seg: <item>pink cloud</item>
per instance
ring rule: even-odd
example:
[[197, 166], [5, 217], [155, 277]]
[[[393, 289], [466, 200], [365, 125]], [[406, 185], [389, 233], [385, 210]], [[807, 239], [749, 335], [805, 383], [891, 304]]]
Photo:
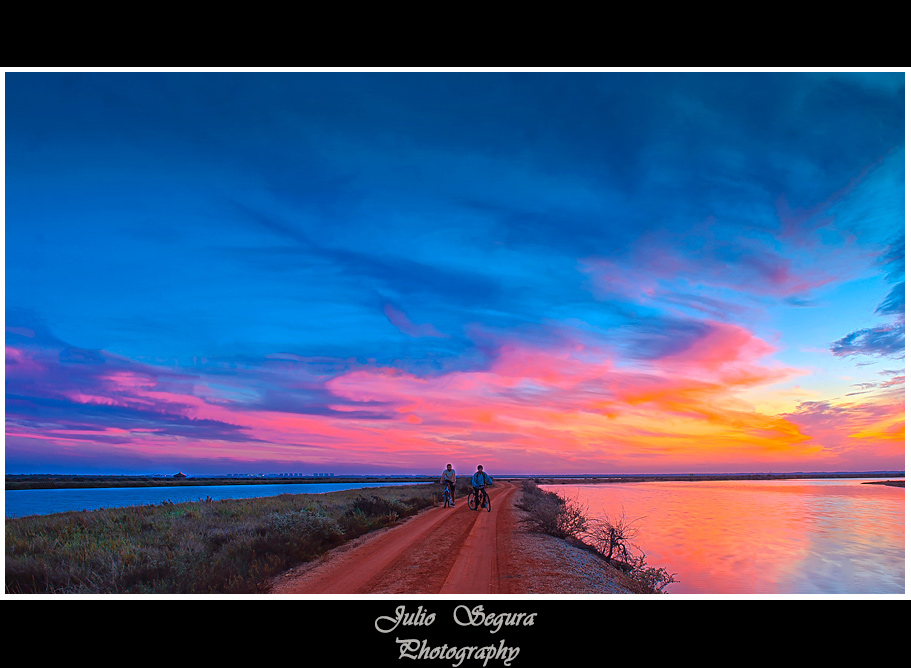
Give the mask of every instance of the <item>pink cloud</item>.
[[714, 448], [718, 459], [746, 452], [758, 459], [773, 454], [786, 460], [796, 454], [807, 457], [806, 436], [781, 417], [760, 414], [736, 399], [731, 377], [743, 388], [754, 388], [781, 378], [782, 370], [763, 368], [758, 361], [773, 349], [740, 328], [716, 323], [704, 338], [679, 355], [644, 373], [616, 368], [606, 351], [582, 346], [543, 348], [515, 342], [502, 344], [488, 370], [452, 372], [427, 379], [392, 369], [360, 370], [341, 375], [326, 385], [341, 398], [394, 408], [399, 417], [384, 427], [384, 435], [402, 432], [425, 444], [425, 454], [440, 452], [438, 443], [484, 454], [499, 462], [514, 461], [516, 457], [529, 461], [600, 462], [602, 468], [622, 460], [627, 468], [654, 458], [675, 456], [677, 463], [694, 462]]
[[843, 279], [846, 275], [863, 269], [869, 259], [835, 249], [817, 246], [811, 254], [803, 244], [795, 242], [783, 247], [775, 240], [757, 230], [754, 236], [732, 235], [725, 225], [710, 217], [678, 238], [659, 238], [644, 236], [622, 257], [591, 256], [579, 259], [579, 271], [589, 277], [595, 295], [600, 297], [621, 296], [641, 302], [656, 300], [699, 309], [717, 309], [717, 304], [699, 301], [707, 299], [707, 291], [715, 294], [716, 299], [726, 291], [763, 296], [794, 297]]
[[811, 442], [820, 445], [822, 460], [829, 459], [859, 470], [875, 468], [894, 469], [904, 469], [905, 409], [903, 398], [886, 395], [861, 402], [842, 401], [838, 402], [824, 401], [804, 402], [793, 411], [781, 416], [799, 427], [808, 437]]
[[5, 347], [5, 373], [8, 378], [14, 378], [33, 379], [41, 376], [45, 374], [46, 368], [29, 350], [16, 348], [7, 344]]
[[[312, 371], [308, 360], [271, 360], [265, 368], [237, 369], [234, 376], [175, 375], [126, 361], [52, 369], [55, 357], [7, 347], [7, 371], [35, 366], [32, 372], [55, 382], [25, 388], [48, 387], [54, 403], [66, 398], [76, 409], [61, 413], [65, 406], [43, 402], [8, 406], [7, 435], [38, 443], [39, 439], [77, 450], [116, 443], [120, 453], [133, 452], [142, 457], [178, 456], [295, 463], [344, 461], [355, 467], [434, 468], [445, 459], [462, 465], [477, 460], [508, 471], [588, 471], [705, 470], [712, 461], [722, 468], [765, 462], [765, 468], [817, 461], [847, 461], [862, 449], [879, 454], [898, 451], [903, 430], [896, 402], [879, 408], [806, 406], [789, 414], [767, 415], [740, 396], [743, 391], [757, 392], [797, 371], [774, 364], [774, 347], [740, 326], [709, 320], [693, 330], [684, 347], [632, 367], [618, 364], [612, 349], [563, 336], [534, 345], [517, 338], [501, 338], [486, 367], [424, 376], [390, 366]], [[296, 412], [293, 400], [277, 409], [255, 399], [251, 381], [267, 383], [271, 392], [318, 390], [319, 412]]]
[[684, 349], [663, 357], [656, 363], [662, 368], [675, 371], [684, 370], [701, 376], [707, 373], [715, 375], [727, 382], [737, 383], [737, 378], [769, 378], [768, 369], [758, 370], [757, 362], [775, 352], [775, 348], [742, 327], [734, 324], [706, 320], [704, 333], [690, 341], [689, 345]]

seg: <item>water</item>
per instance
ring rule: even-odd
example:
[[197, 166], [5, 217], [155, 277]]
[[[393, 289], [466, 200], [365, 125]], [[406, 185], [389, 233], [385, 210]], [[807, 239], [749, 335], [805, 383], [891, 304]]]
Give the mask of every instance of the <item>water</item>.
[[7, 490], [5, 494], [5, 517], [48, 514], [76, 510], [93, 510], [104, 508], [156, 504], [169, 500], [173, 502], [194, 501], [208, 497], [214, 500], [261, 497], [283, 494], [323, 493], [343, 490], [411, 484], [398, 482], [385, 483], [367, 482], [363, 483], [304, 483], [282, 484], [225, 485], [168, 487]]
[[680, 581], [664, 589], [669, 594], [776, 594], [787, 595], [842, 594], [905, 594], [904, 488], [864, 484], [861, 479], [822, 479], [812, 480], [654, 482], [593, 485], [546, 485], [541, 488], [581, 502], [592, 516], [610, 516], [615, 521], [621, 514], [639, 530], [633, 541], [646, 556], [649, 566], [665, 568]]

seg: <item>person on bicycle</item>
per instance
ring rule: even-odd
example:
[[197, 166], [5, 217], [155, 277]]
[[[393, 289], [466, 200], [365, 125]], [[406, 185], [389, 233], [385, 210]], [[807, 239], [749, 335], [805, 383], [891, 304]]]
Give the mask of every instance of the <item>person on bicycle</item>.
[[455, 487], [456, 473], [451, 464], [447, 464], [445, 469], [442, 473], [440, 481], [449, 488], [452, 505], [455, 506]]
[[483, 471], [483, 466], [478, 464], [477, 472], [472, 475], [471, 482], [473, 488], [476, 501], [476, 505], [480, 505], [481, 500], [480, 493], [482, 488], [493, 483], [493, 482], [487, 473]]

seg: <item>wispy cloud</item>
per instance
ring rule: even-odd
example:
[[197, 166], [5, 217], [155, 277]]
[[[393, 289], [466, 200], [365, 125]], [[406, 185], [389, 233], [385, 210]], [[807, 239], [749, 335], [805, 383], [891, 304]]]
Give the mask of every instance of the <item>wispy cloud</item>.
[[[17, 464], [77, 461], [212, 462], [212, 467], [335, 463], [350, 470], [435, 469], [441, 460], [479, 457], [509, 470], [643, 470], [850, 466], [901, 460], [894, 448], [904, 343], [904, 95], [903, 73], [65, 73], [7, 73], [6, 294], [7, 439]], [[859, 423], [877, 413], [883, 422]]]
[[887, 279], [891, 282], [902, 279], [893, 288], [875, 310], [875, 314], [892, 318], [891, 322], [872, 328], [866, 328], [854, 331], [832, 344], [831, 349], [833, 354], [839, 357], [862, 355], [880, 356], [898, 358], [903, 358], [905, 349], [904, 276], [904, 235], [890, 245], [889, 249], [881, 256], [879, 263]]

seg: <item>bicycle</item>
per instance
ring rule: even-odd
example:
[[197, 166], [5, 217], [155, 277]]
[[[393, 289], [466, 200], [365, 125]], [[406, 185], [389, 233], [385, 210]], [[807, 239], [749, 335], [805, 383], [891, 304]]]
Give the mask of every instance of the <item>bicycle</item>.
[[444, 491], [443, 495], [444, 507], [454, 507], [455, 505], [452, 495], [451, 488], [449, 484], [444, 483]]
[[[486, 508], [489, 513], [491, 510], [491, 501], [485, 487], [482, 486], [468, 496], [468, 506], [470, 510], [476, 510], [479, 508]], [[481, 497], [479, 507], [478, 500], [479, 496]]]

